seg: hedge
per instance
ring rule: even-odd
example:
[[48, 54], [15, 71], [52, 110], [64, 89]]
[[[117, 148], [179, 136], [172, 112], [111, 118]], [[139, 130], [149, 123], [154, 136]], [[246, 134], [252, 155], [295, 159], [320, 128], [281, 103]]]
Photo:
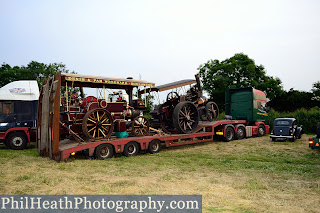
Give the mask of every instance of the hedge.
[[304, 109], [304, 108], [291, 112], [285, 113], [287, 112], [278, 112], [272, 109], [270, 110], [269, 115], [269, 124], [272, 130], [273, 126], [273, 123], [276, 118], [282, 118], [287, 117], [296, 118], [298, 122], [298, 125], [303, 125], [303, 132], [306, 133], [315, 134], [316, 132], [317, 123], [320, 122], [320, 108], [318, 107], [314, 107], [309, 110]]

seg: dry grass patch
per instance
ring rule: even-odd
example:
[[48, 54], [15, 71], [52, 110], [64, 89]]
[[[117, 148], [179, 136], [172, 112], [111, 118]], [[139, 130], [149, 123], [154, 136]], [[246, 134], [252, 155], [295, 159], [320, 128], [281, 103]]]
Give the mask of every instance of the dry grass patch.
[[164, 149], [158, 154], [143, 154], [130, 158], [118, 157], [103, 161], [97, 160], [87, 160], [80, 156], [72, 157], [68, 163], [57, 163], [46, 158], [39, 157], [35, 148], [20, 151], [8, 150], [0, 146], [0, 194], [7, 194], [199, 194], [203, 195], [203, 212], [315, 212], [319, 209], [313, 203], [320, 203], [320, 183], [319, 179], [320, 171], [320, 152], [308, 148], [307, 135], [300, 140], [293, 142], [273, 142], [267, 137], [245, 139], [240, 141], [208, 143]]

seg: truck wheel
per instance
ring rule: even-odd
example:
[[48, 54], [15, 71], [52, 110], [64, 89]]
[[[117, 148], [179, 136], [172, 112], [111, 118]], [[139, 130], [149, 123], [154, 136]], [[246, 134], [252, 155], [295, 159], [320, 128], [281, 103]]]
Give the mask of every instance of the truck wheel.
[[193, 133], [196, 129], [198, 127], [199, 117], [198, 111], [196, 107], [192, 102], [186, 101], [185, 102], [181, 102], [174, 108], [173, 117], [173, 122], [174, 126], [180, 134], [181, 133]]
[[265, 127], [262, 125], [261, 124], [258, 128], [258, 137], [264, 136], [265, 134]]
[[123, 150], [125, 156], [129, 157], [137, 155], [139, 152], [139, 146], [137, 142], [136, 142], [133, 141], [129, 142], [125, 145], [124, 150], [124, 152]]
[[16, 150], [22, 150], [26, 148], [27, 144], [27, 139], [25, 134], [21, 132], [15, 132], [17, 133], [12, 133], [8, 138], [7, 144], [11, 149]]
[[154, 153], [158, 153], [161, 149], [161, 141], [157, 139], [152, 140], [149, 144], [148, 147], [148, 149], [149, 153], [154, 154]]
[[110, 158], [112, 158], [114, 153], [113, 146], [110, 144], [102, 144], [98, 146], [95, 151], [95, 157], [98, 159], [102, 160]]
[[241, 126], [239, 127], [238, 128], [236, 134], [237, 135], [235, 135], [238, 140], [245, 138], [245, 128]]
[[225, 132], [224, 141], [227, 142], [232, 141], [234, 137], [234, 130], [233, 128], [229, 126], [230, 127], [227, 127]]

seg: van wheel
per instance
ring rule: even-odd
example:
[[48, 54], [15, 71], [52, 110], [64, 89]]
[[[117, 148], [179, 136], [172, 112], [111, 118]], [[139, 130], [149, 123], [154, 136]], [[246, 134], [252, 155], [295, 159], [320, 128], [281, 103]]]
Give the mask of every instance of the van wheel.
[[227, 142], [232, 141], [234, 137], [234, 129], [231, 127], [227, 127], [225, 132], [224, 141]]
[[154, 153], [158, 153], [161, 149], [161, 141], [157, 139], [152, 140], [149, 144], [148, 147], [148, 149], [149, 153], [154, 154]]
[[98, 159], [102, 160], [110, 158], [112, 158], [114, 153], [113, 146], [110, 144], [102, 144], [98, 146], [95, 151], [95, 157]]
[[13, 149], [14, 150], [22, 150], [26, 148], [27, 144], [27, 139], [25, 134], [21, 132], [15, 132], [17, 133], [12, 133], [8, 138], [7, 144], [9, 148]]
[[265, 127], [262, 125], [261, 124], [258, 128], [258, 137], [261, 137], [265, 135]]
[[129, 157], [137, 155], [139, 152], [139, 147], [138, 143], [131, 141], [132, 142], [127, 143], [124, 148], [124, 152], [123, 150], [125, 156]]

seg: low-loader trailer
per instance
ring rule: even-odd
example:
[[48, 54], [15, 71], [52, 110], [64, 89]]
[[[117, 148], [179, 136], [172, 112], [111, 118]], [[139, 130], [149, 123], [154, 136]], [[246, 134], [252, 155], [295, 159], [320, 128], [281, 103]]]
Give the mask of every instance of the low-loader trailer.
[[[98, 159], [104, 159], [111, 158], [116, 153], [121, 153], [128, 157], [136, 155], [141, 151], [143, 152], [156, 153], [160, 151], [163, 144], [167, 147], [199, 143], [212, 141], [215, 139], [221, 139], [227, 142], [236, 139], [241, 139], [253, 136], [262, 136], [269, 132], [269, 125], [267, 125], [266, 98], [266, 94], [253, 88], [235, 89], [226, 90], [226, 111], [228, 119], [220, 120], [209, 122], [208, 121], [200, 122], [197, 128], [193, 133], [187, 134], [168, 134], [156, 129], [150, 128], [148, 135], [123, 137], [119, 134], [112, 133], [108, 139], [87, 139], [78, 134], [61, 121], [60, 110], [62, 104], [60, 91], [62, 86], [68, 87], [68, 85], [77, 86], [85, 85], [91, 87], [103, 88], [107, 86], [113, 88], [126, 87], [126, 92], [131, 95], [133, 86], [143, 86], [144, 82], [135, 82], [131, 80], [120, 79], [116, 80], [108, 79], [104, 77], [90, 76], [83, 76], [79, 77], [61, 73], [44, 81], [40, 94], [38, 113], [37, 140], [37, 145], [40, 155], [48, 157], [57, 161], [66, 161], [72, 155], [78, 152], [86, 151], [90, 157], [94, 157]], [[61, 138], [61, 128], [67, 128], [70, 134], [69, 137]], [[73, 113], [82, 113], [74, 108], [74, 112], [66, 113], [70, 116]], [[77, 118], [70, 120], [78, 123], [77, 116], [72, 116]], [[120, 129], [117, 125], [122, 125], [121, 123], [115, 125], [115, 129]], [[97, 118], [88, 116], [91, 120]], [[140, 124], [143, 130], [144, 124]], [[41, 117], [45, 115], [47, 119]], [[41, 137], [45, 135], [45, 140]], [[106, 105], [113, 104], [108, 102]]]

